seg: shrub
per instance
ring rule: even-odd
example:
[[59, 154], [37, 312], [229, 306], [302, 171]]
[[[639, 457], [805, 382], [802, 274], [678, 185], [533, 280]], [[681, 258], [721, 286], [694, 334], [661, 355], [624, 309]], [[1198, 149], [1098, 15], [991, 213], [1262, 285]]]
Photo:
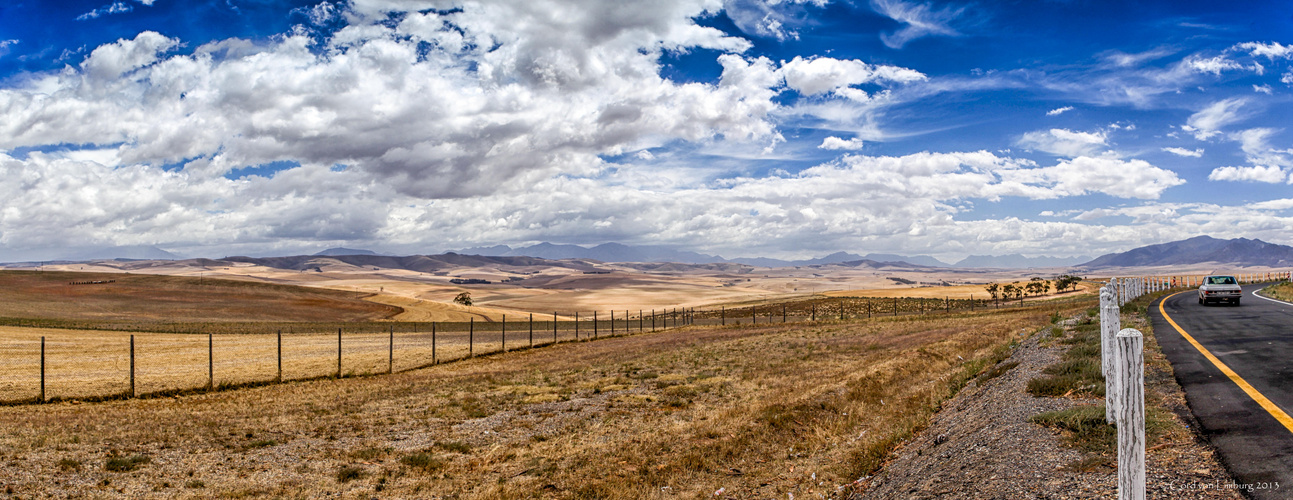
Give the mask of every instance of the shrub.
[[343, 483], [362, 478], [364, 474], [364, 470], [356, 466], [347, 465], [340, 468], [336, 474], [336, 478], [339, 483]]
[[136, 469], [141, 465], [148, 464], [151, 460], [149, 456], [138, 454], [129, 457], [119, 456], [110, 456], [104, 466], [106, 470], [114, 472], [128, 472]]
[[401, 459], [401, 463], [411, 468], [419, 469], [429, 473], [444, 467], [444, 462], [435, 457], [430, 453], [422, 452], [405, 456]]

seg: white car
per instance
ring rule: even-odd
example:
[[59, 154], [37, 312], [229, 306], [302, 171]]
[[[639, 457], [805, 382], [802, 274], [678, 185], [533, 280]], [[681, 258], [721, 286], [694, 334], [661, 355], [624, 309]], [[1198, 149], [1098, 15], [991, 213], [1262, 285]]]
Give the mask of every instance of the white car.
[[1239, 306], [1242, 295], [1242, 289], [1235, 277], [1222, 275], [1208, 276], [1203, 279], [1203, 283], [1198, 290], [1198, 298], [1199, 304], [1206, 305], [1213, 302], [1227, 302], [1232, 303], [1236, 306]]

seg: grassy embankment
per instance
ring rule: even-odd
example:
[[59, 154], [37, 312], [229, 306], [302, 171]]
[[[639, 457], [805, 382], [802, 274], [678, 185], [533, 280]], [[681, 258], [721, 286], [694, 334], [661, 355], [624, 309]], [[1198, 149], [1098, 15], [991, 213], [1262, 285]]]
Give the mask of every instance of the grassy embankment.
[[[1044, 370], [1045, 375], [1028, 382], [1028, 391], [1037, 396], [1072, 398], [1087, 403], [1064, 410], [1043, 413], [1032, 417], [1032, 421], [1058, 430], [1067, 444], [1084, 452], [1083, 459], [1069, 466], [1077, 470], [1091, 470], [1104, 467], [1116, 467], [1117, 443], [1116, 427], [1105, 422], [1105, 379], [1101, 372], [1101, 343], [1098, 308], [1091, 308], [1086, 313], [1086, 318], [1068, 328], [1057, 326], [1052, 330], [1051, 341], [1068, 346], [1060, 361]], [[1122, 307], [1121, 324], [1122, 328], [1135, 328], [1144, 336], [1146, 426], [1147, 446], [1150, 450], [1186, 446], [1195, 441], [1192, 432], [1177, 413], [1187, 412], [1180, 388], [1176, 385], [1171, 365], [1162, 353], [1148, 315], [1147, 307], [1159, 297], [1176, 291], [1169, 291], [1143, 296]]]
[[630, 498], [711, 495], [722, 487], [728, 495], [766, 497], [830, 492], [876, 470], [894, 447], [922, 427], [945, 398], [1009, 353], [1008, 346], [1022, 334], [1046, 327], [1055, 313], [1067, 316], [1091, 306], [1089, 301], [926, 317], [913, 316], [854, 321], [685, 329], [514, 353], [379, 377], [310, 381], [178, 398], [0, 408], [8, 431], [1, 438], [0, 480], [17, 494], [54, 493], [145, 495], [282, 496], [307, 491], [317, 494], [420, 496], [455, 493], [464, 498], [568, 497], [573, 498]]
[[1293, 283], [1285, 282], [1268, 287], [1258, 292], [1262, 295], [1286, 302], [1293, 303]]

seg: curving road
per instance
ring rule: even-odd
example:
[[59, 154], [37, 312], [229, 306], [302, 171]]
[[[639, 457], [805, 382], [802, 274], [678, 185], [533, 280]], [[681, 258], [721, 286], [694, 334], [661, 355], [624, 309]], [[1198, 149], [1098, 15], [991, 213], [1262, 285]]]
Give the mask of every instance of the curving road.
[[1249, 495], [1258, 499], [1293, 498], [1293, 419], [1288, 418], [1293, 412], [1293, 305], [1258, 297], [1253, 292], [1267, 285], [1245, 285], [1242, 306], [1214, 305], [1205, 307], [1197, 303], [1197, 295], [1193, 291], [1172, 295], [1154, 303], [1150, 309], [1154, 330], [1164, 353], [1172, 364], [1178, 381], [1184, 389], [1189, 406], [1201, 425], [1202, 432], [1217, 450], [1239, 485], [1253, 485]]

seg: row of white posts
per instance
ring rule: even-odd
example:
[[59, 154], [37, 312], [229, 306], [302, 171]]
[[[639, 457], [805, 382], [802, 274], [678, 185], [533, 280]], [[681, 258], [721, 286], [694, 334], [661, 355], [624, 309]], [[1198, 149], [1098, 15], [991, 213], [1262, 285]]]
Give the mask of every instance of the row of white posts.
[[[1194, 275], [1179, 275], [1175, 276], [1163, 276], [1120, 278], [1111, 278], [1105, 288], [1111, 290], [1117, 305], [1121, 306], [1143, 295], [1178, 287], [1195, 288], [1201, 285], [1204, 276]], [[1293, 272], [1285, 271], [1283, 272], [1243, 273], [1235, 275], [1241, 284], [1281, 280], [1293, 282]]]
[[[1145, 425], [1143, 335], [1136, 329], [1120, 329], [1120, 306], [1146, 294], [1181, 287], [1193, 288], [1201, 284], [1203, 276], [1155, 276], [1151, 277], [1113, 278], [1100, 290], [1100, 313], [1102, 360], [1102, 371], [1106, 381], [1106, 420], [1117, 427], [1118, 445], [1118, 494], [1120, 500], [1143, 500], [1145, 496]], [[1242, 283], [1282, 280], [1293, 281], [1293, 271], [1263, 273], [1242, 273], [1235, 276]]]
[[1157, 286], [1158, 281], [1143, 278], [1129, 279], [1113, 279], [1100, 293], [1100, 315], [1102, 358], [1102, 371], [1106, 381], [1106, 420], [1117, 427], [1118, 447], [1117, 465], [1118, 477], [1118, 494], [1120, 500], [1143, 500], [1145, 496], [1145, 429], [1143, 341], [1142, 333], [1134, 329], [1120, 329], [1120, 304], [1130, 300]]

